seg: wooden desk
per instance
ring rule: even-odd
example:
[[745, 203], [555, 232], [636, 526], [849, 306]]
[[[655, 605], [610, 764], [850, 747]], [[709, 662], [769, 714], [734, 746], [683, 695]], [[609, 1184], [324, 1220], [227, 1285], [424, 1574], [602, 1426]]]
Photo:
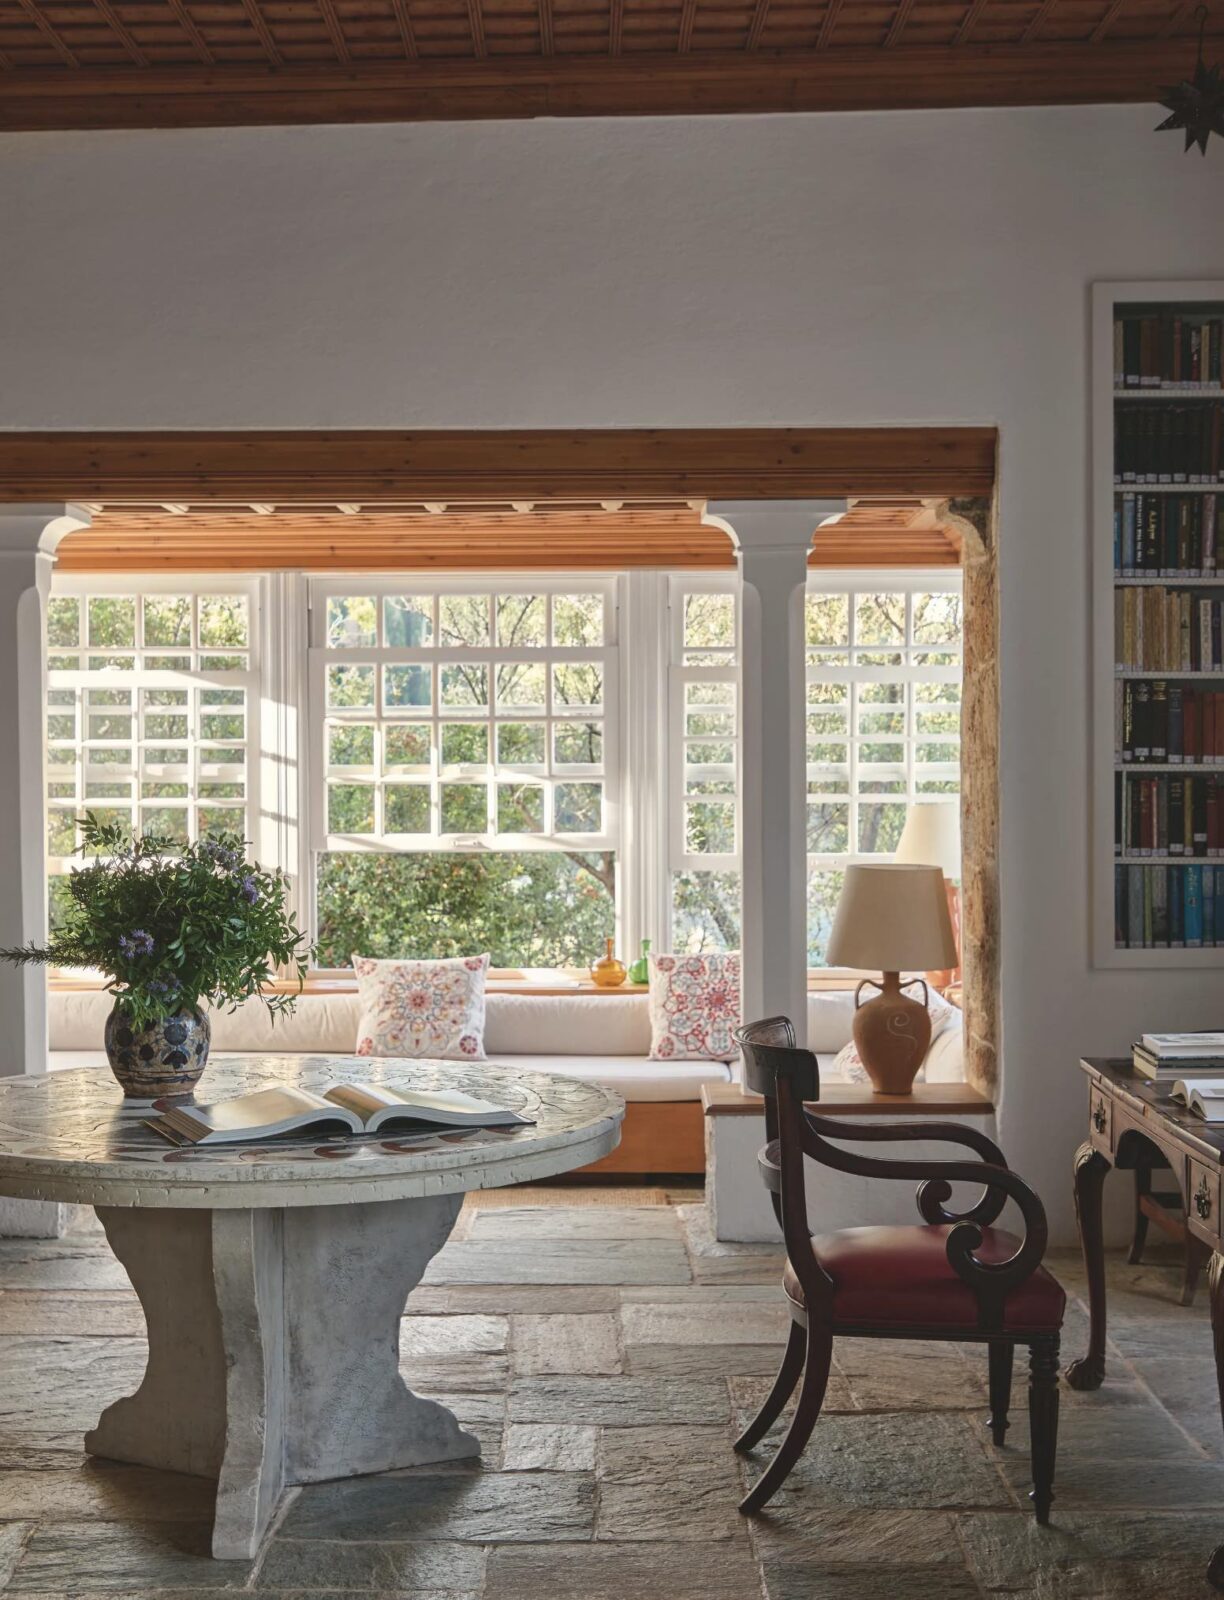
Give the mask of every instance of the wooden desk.
[[[1209, 1278], [1214, 1354], [1223, 1415], [1224, 1411], [1224, 1238], [1221, 1227], [1221, 1175], [1224, 1168], [1224, 1130], [1212, 1130], [1203, 1121], [1169, 1099], [1168, 1088], [1135, 1074], [1129, 1060], [1090, 1058], [1079, 1063], [1088, 1078], [1089, 1136], [1075, 1154], [1075, 1202], [1089, 1289], [1090, 1331], [1087, 1353], [1066, 1368], [1066, 1382], [1076, 1390], [1093, 1390], [1101, 1386], [1105, 1375], [1106, 1287], [1102, 1208], [1103, 1181], [1111, 1168], [1134, 1170], [1150, 1159], [1154, 1149], [1168, 1164], [1184, 1203], [1187, 1232], [1211, 1251]], [[1212, 1554], [1207, 1573], [1209, 1583], [1224, 1589], [1224, 1548], [1223, 1544]]]

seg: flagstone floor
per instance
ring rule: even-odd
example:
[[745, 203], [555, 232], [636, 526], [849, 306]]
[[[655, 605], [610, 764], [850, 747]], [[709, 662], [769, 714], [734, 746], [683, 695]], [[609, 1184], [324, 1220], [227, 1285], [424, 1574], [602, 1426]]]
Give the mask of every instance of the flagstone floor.
[[[996, 1594], [1036, 1600], [1190, 1600], [1211, 1594], [1201, 1574], [1211, 1549], [1224, 1539], [1224, 1440], [1215, 1393], [1205, 1301], [1189, 1312], [1176, 1305], [1176, 1256], [1137, 1270], [1112, 1261], [1110, 1374], [1104, 1391], [1087, 1397], [1064, 1390], [1053, 1529], [1037, 1530], [1028, 1511], [1022, 1374], [1007, 1449], [996, 1453], [985, 1433], [984, 1357], [969, 1349], [844, 1341], [813, 1445], [766, 1516], [749, 1523], [735, 1511], [745, 1480], [768, 1456], [742, 1464], [729, 1449], [734, 1422], [752, 1411], [776, 1365], [787, 1324], [773, 1249], [713, 1244], [701, 1205], [531, 1208], [527, 1190], [522, 1209], [471, 1210], [411, 1301], [402, 1336], [403, 1368], [414, 1388], [445, 1399], [484, 1443], [482, 1463], [313, 1486], [298, 1493], [255, 1563], [207, 1560], [209, 1485], [83, 1458], [80, 1433], [141, 1374], [144, 1351], [140, 1310], [100, 1236], [86, 1232], [53, 1243], [0, 1242], [0, 1594], [34, 1600], [123, 1595], [132, 1600], [204, 1600], [237, 1591], [312, 1600], [842, 1600], [987, 1600]], [[1085, 1325], [1078, 1261], [1066, 1252], [1052, 1262], [1072, 1293], [1064, 1351], [1082, 1350]]]

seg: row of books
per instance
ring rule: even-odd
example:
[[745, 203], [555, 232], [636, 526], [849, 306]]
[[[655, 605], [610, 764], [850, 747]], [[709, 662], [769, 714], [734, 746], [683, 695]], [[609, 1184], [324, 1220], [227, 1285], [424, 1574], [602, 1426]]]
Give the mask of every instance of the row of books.
[[1118, 759], [1127, 764], [1194, 765], [1224, 762], [1224, 692], [1155, 679], [1115, 682], [1115, 748]]
[[1199, 484], [1220, 482], [1224, 457], [1221, 447], [1224, 436], [1224, 407], [1220, 403], [1176, 405], [1148, 405], [1138, 402], [1116, 406], [1114, 421], [1115, 479], [1123, 484]]
[[1224, 945], [1224, 867], [1207, 865], [1121, 864], [1115, 866], [1115, 942], [1119, 949], [1196, 948]]
[[1218, 554], [1224, 546], [1224, 499], [1214, 494], [1185, 495], [1126, 492], [1116, 498], [1114, 514], [1114, 565], [1117, 576], [1155, 576], [1172, 577], [1213, 576], [1217, 569]]
[[[1171, 1084], [1171, 1098], [1179, 1100], [1212, 1122], [1224, 1120], [1224, 1032], [1198, 1032], [1157, 1034], [1144, 1033], [1132, 1046], [1132, 1059], [1136, 1073], [1148, 1079]], [[1206, 1100], [1209, 1104], [1195, 1103], [1196, 1099]]]
[[1219, 388], [1222, 380], [1222, 350], [1224, 346], [1224, 322], [1209, 313], [1168, 309], [1160, 312], [1122, 314], [1114, 320], [1114, 387], [1190, 387]]
[[1172, 774], [1145, 776], [1115, 773], [1115, 854], [1130, 856], [1214, 858], [1224, 856], [1224, 776]]
[[1154, 585], [1115, 589], [1115, 666], [1120, 670], [1167, 672], [1215, 671], [1224, 668], [1224, 600]]

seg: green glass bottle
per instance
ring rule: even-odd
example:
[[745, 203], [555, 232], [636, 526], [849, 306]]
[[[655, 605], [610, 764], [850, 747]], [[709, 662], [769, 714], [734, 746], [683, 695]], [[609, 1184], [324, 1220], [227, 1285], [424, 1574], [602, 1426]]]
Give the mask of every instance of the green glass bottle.
[[632, 963], [629, 969], [629, 981], [637, 985], [647, 985], [649, 981], [649, 968], [648, 957], [651, 947], [651, 940], [644, 937], [641, 941], [641, 953], [638, 959]]

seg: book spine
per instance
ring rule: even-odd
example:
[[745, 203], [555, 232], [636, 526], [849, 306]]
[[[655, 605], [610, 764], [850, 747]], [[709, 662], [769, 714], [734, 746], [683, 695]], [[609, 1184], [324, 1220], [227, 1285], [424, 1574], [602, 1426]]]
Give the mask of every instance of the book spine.
[[1200, 948], [1203, 942], [1202, 898], [1202, 869], [1197, 866], [1191, 866], [1185, 872], [1185, 944], [1187, 948]]

